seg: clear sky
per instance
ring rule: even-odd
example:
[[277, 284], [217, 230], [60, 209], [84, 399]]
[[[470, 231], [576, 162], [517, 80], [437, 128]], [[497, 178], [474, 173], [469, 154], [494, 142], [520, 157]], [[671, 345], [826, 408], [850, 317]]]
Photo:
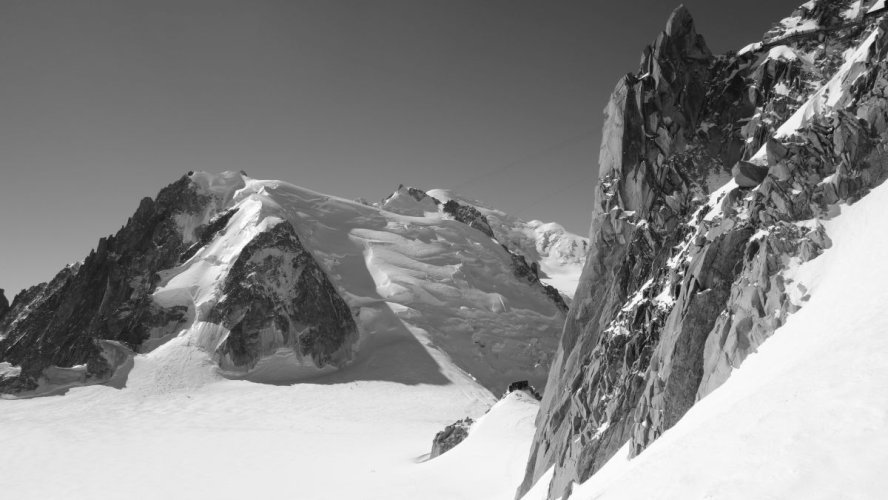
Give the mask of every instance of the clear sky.
[[[636, 70], [642, 48], [660, 32], [676, 3], [665, 0], [287, 0], [55, 0], [0, 0], [0, 284], [10, 298], [22, 288], [51, 278], [64, 264], [82, 259], [103, 235], [115, 232], [135, 210], [141, 197], [151, 196], [189, 170], [246, 170], [251, 177], [280, 179], [323, 192], [351, 198], [382, 199], [401, 183], [427, 189], [449, 188], [525, 218], [557, 221], [583, 235], [587, 230], [595, 181], [603, 108], [614, 85], [622, 74]], [[756, 40], [775, 22], [791, 12], [801, 0], [687, 0], [699, 30], [716, 53]]]

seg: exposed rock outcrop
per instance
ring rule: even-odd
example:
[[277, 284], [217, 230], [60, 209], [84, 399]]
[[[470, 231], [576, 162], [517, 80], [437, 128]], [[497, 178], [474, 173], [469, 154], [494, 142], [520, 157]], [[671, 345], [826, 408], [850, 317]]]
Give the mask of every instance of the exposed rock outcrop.
[[51, 367], [86, 366], [86, 379], [97, 382], [108, 380], [117, 367], [104, 355], [101, 340], [117, 341], [136, 351], [153, 329], [174, 329], [186, 320], [187, 311], [181, 308], [163, 309], [154, 304], [150, 296], [158, 281], [157, 271], [176, 266], [185, 247], [185, 237], [176, 221], [177, 216], [198, 214], [204, 210], [208, 202], [207, 196], [194, 189], [188, 177], [184, 175], [180, 180], [161, 190], [156, 199], [144, 198], [134, 215], [116, 235], [101, 239], [96, 249], [82, 262], [66, 268], [51, 281], [22, 292], [14, 299], [10, 312], [0, 321], [0, 360], [22, 367], [18, 378], [0, 380], [0, 392], [16, 392], [36, 389], [43, 371]]
[[2, 289], [0, 289], [0, 321], [2, 321], [3, 317], [9, 309], [10, 307], [9, 303], [5, 295], [5, 291]]
[[217, 350], [222, 357], [221, 364], [224, 369], [243, 371], [253, 368], [261, 357], [273, 354], [282, 348], [290, 349], [308, 365], [320, 368], [329, 365], [340, 367], [350, 358], [350, 349], [357, 339], [357, 326], [352, 316], [352, 312], [310, 254], [302, 245], [289, 222], [281, 222], [256, 236], [241, 252], [228, 274], [223, 287], [223, 299], [218, 302], [209, 315], [209, 321], [224, 325], [231, 332]]
[[443, 206], [443, 211], [452, 216], [458, 221], [468, 225], [471, 227], [480, 231], [489, 237], [493, 238], [494, 234], [485, 216], [476, 208], [469, 205], [461, 204], [454, 200], [448, 200]]
[[522, 391], [526, 393], [534, 398], [539, 401], [543, 398], [536, 389], [526, 380], [522, 380], [511, 383], [508, 388], [506, 394], [516, 391]]
[[645, 51], [639, 73], [621, 79], [607, 107], [600, 163], [599, 188], [590, 235], [591, 249], [548, 380], [521, 495], [554, 465], [549, 498], [569, 495], [573, 483], [586, 480], [628, 441], [633, 457], [675, 424], [696, 401], [713, 391], [808, 298], [792, 281], [793, 266], [816, 257], [831, 244], [818, 220], [836, 212], [836, 203], [853, 202], [886, 178], [886, 101], [882, 96], [888, 76], [885, 59], [885, 29], [881, 16], [867, 16], [850, 25], [829, 17], [842, 15], [843, 9], [809, 9], [781, 25], [803, 24], [809, 11], [830, 34], [794, 32], [779, 49], [764, 52], [759, 48], [717, 57], [710, 54], [685, 8], [678, 8], [655, 43]]
[[524, 256], [512, 251], [503, 243], [504, 250], [509, 253], [512, 261], [513, 272], [517, 278], [527, 281], [532, 286], [540, 287], [562, 313], [567, 313], [569, 307], [557, 289], [550, 285], [546, 285], [540, 281], [540, 272], [539, 265], [535, 262], [528, 264], [527, 260]]
[[[472, 418], [466, 418], [455, 422], [436, 434], [429, 458], [432, 459], [445, 453], [459, 444], [467, 438], [471, 428], [475, 423]], [[512, 392], [520, 392], [525, 394], [529, 397], [539, 401], [542, 397], [532, 385], [526, 380], [523, 380], [510, 383], [505, 393], [501, 399], [506, 399]]]
[[437, 433], [433, 441], [433, 445], [429, 457], [431, 459], [435, 458], [447, 452], [462, 442], [468, 437], [469, 431], [474, 422], [471, 418], [465, 418], [447, 426], [445, 429]]

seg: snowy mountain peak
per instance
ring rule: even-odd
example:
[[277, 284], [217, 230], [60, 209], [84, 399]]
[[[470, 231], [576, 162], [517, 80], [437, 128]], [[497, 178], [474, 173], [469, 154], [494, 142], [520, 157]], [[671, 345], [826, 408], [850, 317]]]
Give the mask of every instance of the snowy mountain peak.
[[[260, 382], [289, 383], [325, 376], [352, 365], [371, 363], [378, 349], [408, 349], [427, 368], [398, 378], [408, 383], [441, 383], [447, 378], [431, 367], [446, 365], [455, 378], [470, 376], [492, 391], [501, 391], [513, 380], [526, 379], [542, 385], [567, 307], [561, 295], [540, 282], [540, 267], [497, 241], [478, 209], [449, 200], [441, 203], [419, 190], [402, 186], [377, 208], [280, 182], [254, 179], [237, 172], [192, 172], [146, 201], [117, 235], [104, 239], [81, 266], [65, 270], [52, 281], [16, 298], [8, 314], [0, 318], [0, 361], [11, 365], [0, 378], [0, 387], [7, 393], [42, 394], [114, 378], [127, 362], [119, 347], [146, 355], [171, 342], [196, 349], [195, 359], [216, 366], [217, 375]], [[67, 318], [58, 320], [59, 307]]]

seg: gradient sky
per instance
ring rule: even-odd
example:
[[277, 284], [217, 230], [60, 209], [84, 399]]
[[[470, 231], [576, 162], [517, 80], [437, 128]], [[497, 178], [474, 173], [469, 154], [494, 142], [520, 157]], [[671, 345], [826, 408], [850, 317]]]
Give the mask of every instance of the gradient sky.
[[[134, 211], [141, 197], [151, 196], [189, 170], [246, 170], [251, 177], [280, 179], [323, 192], [351, 198], [381, 199], [402, 183], [422, 188], [450, 188], [527, 219], [554, 220], [583, 235], [588, 229], [604, 106], [617, 79], [636, 70], [642, 49], [656, 37], [676, 3], [662, 0], [559, 1], [555, 0], [292, 0], [288, 1], [170, 0], [0, 0], [0, 285], [10, 299], [19, 289], [51, 278], [65, 264], [83, 258], [102, 236], [116, 231]], [[756, 40], [775, 22], [791, 12], [801, 0], [687, 0], [699, 31], [718, 54]]]

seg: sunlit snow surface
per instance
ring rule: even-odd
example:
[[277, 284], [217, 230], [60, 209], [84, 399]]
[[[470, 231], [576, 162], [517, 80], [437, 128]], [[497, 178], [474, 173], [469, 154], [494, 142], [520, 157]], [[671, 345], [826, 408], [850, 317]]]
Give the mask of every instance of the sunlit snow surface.
[[[790, 278], [806, 284], [812, 299], [735, 371], [725, 384], [697, 404], [671, 429], [634, 460], [626, 461], [628, 450], [623, 448], [605, 467], [584, 484], [574, 489], [572, 500], [607, 499], [864, 499], [883, 498], [888, 488], [888, 478], [883, 469], [888, 463], [888, 396], [884, 393], [888, 376], [888, 318], [884, 313], [888, 297], [888, 264], [883, 256], [888, 243], [885, 209], [888, 205], [888, 185], [882, 185], [853, 206], [842, 207], [842, 215], [824, 223], [833, 244], [823, 255], [792, 270]], [[545, 488], [540, 487], [525, 496], [525, 500], [544, 499]]]
[[245, 498], [340, 499], [510, 499], [523, 473], [538, 403], [522, 393], [513, 393], [480, 419], [465, 442], [434, 460], [426, 461], [434, 434], [448, 424], [467, 415], [479, 417], [495, 400], [489, 393], [439, 358], [447, 385], [417, 384], [426, 368], [389, 338], [390, 346], [376, 346], [374, 359], [304, 384], [276, 386], [220, 378], [213, 364], [191, 337], [183, 335], [136, 359], [125, 390], [96, 386], [72, 389], [66, 396], [0, 401], [0, 497], [14, 499], [241, 499]]

